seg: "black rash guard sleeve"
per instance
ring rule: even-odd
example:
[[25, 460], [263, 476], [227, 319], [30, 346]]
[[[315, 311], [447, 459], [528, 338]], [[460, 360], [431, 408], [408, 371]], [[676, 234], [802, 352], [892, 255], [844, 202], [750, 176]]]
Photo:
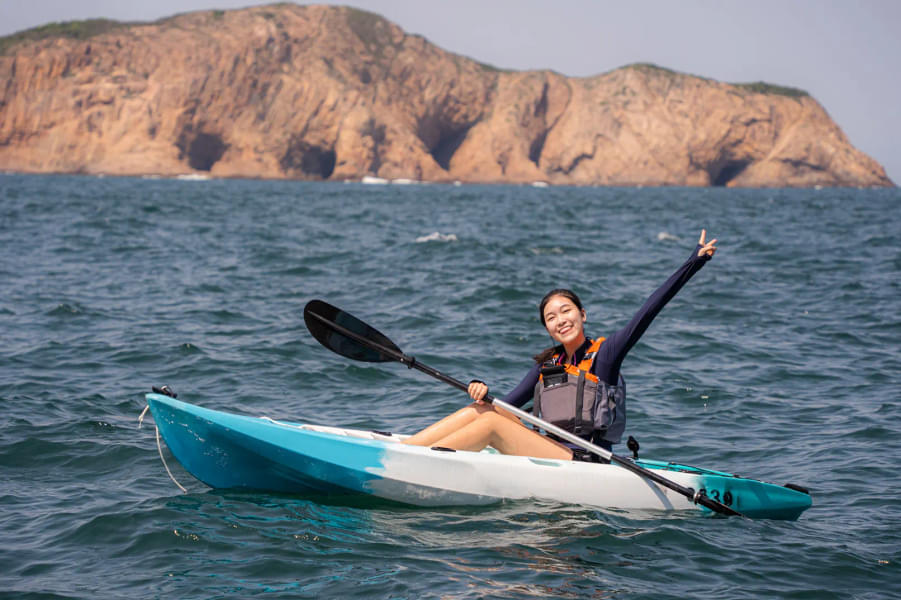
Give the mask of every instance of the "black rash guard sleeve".
[[[598, 378], [610, 385], [615, 385], [618, 381], [621, 364], [626, 355], [647, 329], [656, 316], [687, 282], [711, 258], [706, 255], [699, 257], [697, 253], [702, 245], [697, 245], [688, 260], [659, 288], [649, 297], [626, 326], [605, 339], [594, 362], [593, 371]], [[536, 364], [526, 374], [519, 384], [501, 400], [507, 403], [520, 408], [531, 399], [539, 379], [541, 365]], [[574, 363], [578, 363], [587, 344], [576, 355]]]

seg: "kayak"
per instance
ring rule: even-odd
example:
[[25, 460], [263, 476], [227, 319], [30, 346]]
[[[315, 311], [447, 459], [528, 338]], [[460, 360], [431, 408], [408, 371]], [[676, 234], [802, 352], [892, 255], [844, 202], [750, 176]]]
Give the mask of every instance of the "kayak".
[[[618, 465], [504, 455], [489, 447], [480, 453], [400, 444], [406, 435], [288, 422], [265, 417], [252, 417], [203, 408], [154, 392], [145, 397], [158, 429], [173, 455], [190, 474], [211, 488], [246, 489], [296, 494], [363, 494], [408, 505], [427, 506], [485, 505], [510, 500], [533, 499], [603, 508], [676, 511], [691, 510], [713, 514], [691, 500]], [[789, 484], [783, 486], [722, 472], [657, 460], [633, 459], [636, 464], [682, 485], [697, 490], [749, 517], [795, 520], [813, 503], [805, 488]]]

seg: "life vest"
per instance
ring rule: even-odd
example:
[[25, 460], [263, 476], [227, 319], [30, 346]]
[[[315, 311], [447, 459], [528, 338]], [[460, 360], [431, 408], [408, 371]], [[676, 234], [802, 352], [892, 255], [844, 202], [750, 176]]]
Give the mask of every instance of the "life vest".
[[600, 338], [592, 342], [578, 365], [561, 364], [562, 354], [557, 354], [543, 366], [534, 394], [534, 413], [540, 418], [581, 437], [606, 440], [618, 444], [625, 429], [626, 421], [626, 388], [623, 376], [619, 376], [618, 385], [612, 386], [600, 380], [590, 371], [597, 353], [605, 338]]

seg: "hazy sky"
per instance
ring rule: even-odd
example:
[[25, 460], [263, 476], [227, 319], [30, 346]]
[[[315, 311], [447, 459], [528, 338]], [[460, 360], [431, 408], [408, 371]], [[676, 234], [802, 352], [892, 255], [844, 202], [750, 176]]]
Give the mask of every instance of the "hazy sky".
[[[348, 0], [326, 4], [349, 4], [381, 14], [410, 33], [420, 34], [440, 47], [506, 69], [552, 69], [569, 76], [595, 75], [632, 62], [651, 62], [667, 68], [729, 82], [761, 81], [805, 89], [826, 108], [854, 145], [880, 162], [896, 184], [901, 184], [901, 154], [897, 140], [901, 134], [901, 0], [624, 0], [617, 2], [598, 0]], [[249, 0], [160, 0], [137, 2], [123, 0], [0, 0], [0, 36], [50, 22], [99, 17], [143, 21], [192, 10], [219, 8], [225, 9], [272, 3]]]

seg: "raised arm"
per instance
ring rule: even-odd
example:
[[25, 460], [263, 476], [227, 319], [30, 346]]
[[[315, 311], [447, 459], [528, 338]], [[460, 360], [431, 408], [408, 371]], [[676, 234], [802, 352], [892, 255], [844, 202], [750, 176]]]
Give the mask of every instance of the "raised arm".
[[636, 313], [627, 325], [609, 337], [603, 344], [594, 364], [595, 375], [610, 384], [616, 384], [621, 363], [629, 351], [640, 338], [660, 311], [678, 292], [687, 282], [716, 252], [716, 239], [706, 241], [706, 230], [702, 230], [698, 243], [688, 259], [680, 268], [667, 279], [665, 283], [650, 296]]

